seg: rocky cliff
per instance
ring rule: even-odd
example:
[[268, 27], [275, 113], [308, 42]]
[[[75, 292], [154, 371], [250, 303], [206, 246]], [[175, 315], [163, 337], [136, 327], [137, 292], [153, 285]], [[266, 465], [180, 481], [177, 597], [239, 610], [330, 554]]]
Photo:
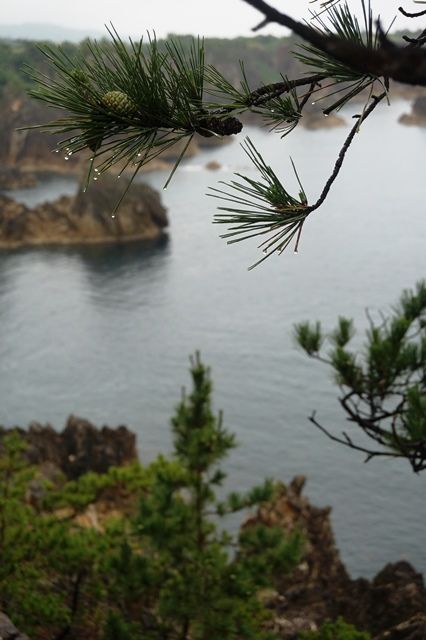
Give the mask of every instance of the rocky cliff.
[[273, 614], [270, 626], [284, 640], [295, 640], [301, 630], [316, 630], [326, 618], [333, 620], [341, 616], [360, 629], [371, 632], [373, 640], [426, 640], [426, 591], [422, 575], [416, 572], [410, 564], [402, 561], [388, 565], [371, 581], [363, 579], [352, 580], [346, 570], [336, 546], [330, 520], [330, 508], [318, 508], [311, 505], [307, 497], [303, 495], [304, 477], [299, 475], [287, 486], [283, 486], [274, 501], [261, 507], [255, 516], [249, 519], [244, 526], [250, 526], [260, 523], [281, 527], [287, 531], [298, 529], [303, 533], [306, 541], [306, 552], [302, 562], [292, 574], [277, 581], [276, 590], [269, 590], [261, 595]]
[[[50, 424], [42, 425], [36, 422], [31, 423], [27, 429], [15, 428], [26, 444], [25, 456], [31, 465], [52, 465], [69, 479], [74, 479], [87, 472], [105, 473], [110, 467], [128, 464], [137, 460], [136, 437], [127, 427], [123, 426], [112, 428], [105, 426], [99, 429], [88, 421], [71, 415], [68, 419], [64, 428], [61, 432], [56, 431]], [[11, 430], [0, 427], [0, 451], [2, 438]]]
[[3, 195], [0, 195], [0, 247], [12, 247], [28, 245], [120, 242], [131, 240], [154, 240], [161, 237], [168, 222], [165, 208], [162, 206], [159, 194], [149, 186], [135, 183], [129, 191], [114, 218], [111, 213], [125, 186], [122, 182], [104, 175], [97, 183], [93, 182], [86, 193], [81, 187], [76, 197], [64, 196], [53, 202], [39, 205], [33, 208], [29, 208]]

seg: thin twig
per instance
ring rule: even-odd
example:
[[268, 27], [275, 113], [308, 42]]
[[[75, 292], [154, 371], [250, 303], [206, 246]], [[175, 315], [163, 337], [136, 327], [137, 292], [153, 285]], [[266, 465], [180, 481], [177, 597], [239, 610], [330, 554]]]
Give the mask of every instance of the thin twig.
[[341, 149], [332, 173], [325, 185], [321, 194], [315, 204], [308, 208], [310, 214], [321, 206], [325, 200], [334, 182], [338, 176], [342, 167], [345, 156], [356, 134], [359, 130], [360, 125], [367, 119], [381, 101], [385, 98], [387, 94], [386, 92], [382, 92], [378, 97], [374, 97], [372, 102], [366, 110], [358, 118], [356, 123], [352, 128]]

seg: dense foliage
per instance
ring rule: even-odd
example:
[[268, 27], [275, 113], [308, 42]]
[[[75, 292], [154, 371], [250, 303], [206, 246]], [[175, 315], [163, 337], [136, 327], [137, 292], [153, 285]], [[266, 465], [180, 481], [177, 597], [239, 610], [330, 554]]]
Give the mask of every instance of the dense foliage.
[[[275, 576], [291, 570], [301, 557], [303, 542], [299, 532], [286, 536], [282, 530], [260, 526], [244, 527], [236, 538], [218, 524], [221, 518], [273, 498], [275, 485], [269, 480], [245, 494], [231, 493], [227, 498], [215, 496], [227, 476], [219, 465], [235, 445], [235, 438], [223, 425], [221, 413], [216, 417], [211, 410], [211, 375], [197, 355], [191, 362], [192, 392], [182, 397], [172, 421], [175, 454], [168, 459], [161, 456], [147, 467], [137, 464], [111, 470], [105, 475], [88, 474], [71, 483], [59, 478], [49, 480], [39, 471], [25, 463], [23, 441], [14, 433], [3, 438], [0, 459], [0, 607], [34, 640], [71, 636], [123, 640], [181, 638], [223, 640], [242, 637], [255, 640], [273, 637], [262, 630], [268, 615], [257, 595], [258, 589], [271, 585]], [[110, 517], [86, 519], [92, 508], [112, 495], [119, 498], [109, 506]]]

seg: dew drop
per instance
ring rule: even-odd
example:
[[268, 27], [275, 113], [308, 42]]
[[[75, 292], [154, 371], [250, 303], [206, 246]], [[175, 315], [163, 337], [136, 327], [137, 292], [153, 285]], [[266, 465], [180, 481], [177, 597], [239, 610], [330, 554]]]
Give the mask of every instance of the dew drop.
[[93, 180], [96, 181], [99, 179], [96, 177], [94, 177]]
[[328, 117], [330, 115], [328, 113], [324, 113], [324, 117]]
[[263, 252], [263, 254], [267, 254], [267, 249], [264, 249]]
[[163, 191], [166, 191], [167, 190], [167, 186], [165, 186], [164, 188], [163, 186]]
[[64, 156], [64, 160], [68, 161], [69, 159], [69, 157], [68, 156]]
[[94, 169], [95, 173], [99, 173], [99, 169], [97, 168]]
[[55, 153], [59, 153], [59, 149], [57, 149], [56, 148]]
[[121, 178], [121, 174], [120, 173], [117, 177], [117, 179], [120, 179]]
[[315, 101], [310, 104], [314, 105], [316, 104], [316, 103]]
[[138, 157], [142, 157], [140, 156], [143, 154], [139, 153], [137, 155]]
[[298, 254], [298, 249], [295, 249], [294, 252], [294, 254]]
[[71, 150], [70, 152], [69, 150], [68, 155], [71, 156], [73, 152]]
[[115, 214], [112, 214], [111, 217], [113, 220], [115, 218]]

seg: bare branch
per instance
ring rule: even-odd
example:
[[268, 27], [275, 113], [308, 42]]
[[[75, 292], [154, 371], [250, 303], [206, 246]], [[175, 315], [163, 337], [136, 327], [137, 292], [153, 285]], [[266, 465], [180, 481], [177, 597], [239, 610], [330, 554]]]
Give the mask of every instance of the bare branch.
[[380, 48], [374, 49], [359, 45], [349, 40], [344, 40], [334, 36], [325, 36], [315, 29], [293, 19], [289, 16], [278, 11], [262, 0], [243, 0], [248, 4], [263, 13], [265, 19], [256, 29], [268, 23], [276, 23], [288, 28], [294, 33], [317, 48], [335, 59], [368, 76], [389, 78], [405, 84], [426, 86], [426, 52], [418, 47], [397, 47], [383, 34]]

